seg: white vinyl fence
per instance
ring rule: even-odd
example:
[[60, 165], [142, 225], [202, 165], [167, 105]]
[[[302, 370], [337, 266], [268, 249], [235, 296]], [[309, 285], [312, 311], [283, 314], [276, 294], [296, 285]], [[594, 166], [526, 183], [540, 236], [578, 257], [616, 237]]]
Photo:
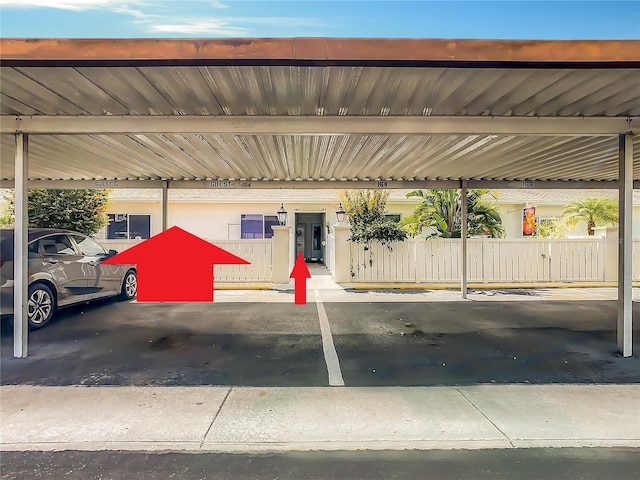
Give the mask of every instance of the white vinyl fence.
[[211, 241], [217, 246], [251, 263], [248, 265], [216, 265], [214, 269], [214, 277], [216, 281], [227, 282], [270, 282], [272, 279], [272, 255], [273, 243], [271, 239], [262, 239], [258, 240], [232, 240]]
[[[472, 282], [547, 282], [604, 281], [605, 259], [605, 238], [565, 239], [474, 239], [468, 239], [468, 280]], [[353, 282], [460, 282], [460, 239], [412, 239], [390, 246], [374, 245], [369, 251], [361, 244], [351, 243], [351, 277]], [[640, 278], [640, 255], [634, 255], [634, 279]], [[634, 240], [635, 251], [640, 253], [640, 240]]]
[[[216, 281], [225, 282], [270, 282], [272, 278], [272, 257], [273, 243], [271, 239], [263, 239], [259, 240], [214, 240], [210, 242], [251, 263], [247, 265], [216, 265], [214, 269], [214, 277]], [[120, 252], [143, 241], [144, 240], [100, 240], [101, 244], [109, 249], [114, 249]]]

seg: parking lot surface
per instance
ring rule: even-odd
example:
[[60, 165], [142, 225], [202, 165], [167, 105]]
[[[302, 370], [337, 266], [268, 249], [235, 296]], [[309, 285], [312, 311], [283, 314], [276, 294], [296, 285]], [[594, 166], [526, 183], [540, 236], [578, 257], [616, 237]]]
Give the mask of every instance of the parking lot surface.
[[[324, 310], [345, 386], [431, 386], [488, 383], [640, 383], [640, 357], [623, 358], [616, 353], [616, 303], [603, 290], [595, 292], [480, 292], [471, 294], [469, 301], [461, 301], [456, 292], [354, 292], [335, 290], [318, 292], [318, 305], [311, 291], [306, 305], [294, 305], [292, 292], [217, 292], [215, 304], [150, 304], [107, 301], [66, 309], [46, 328], [31, 333], [28, 359], [13, 359], [11, 324], [3, 322], [1, 348], [3, 385], [73, 385], [180, 386], [205, 385], [254, 386], [328, 386], [327, 333], [322, 337], [320, 306]], [[640, 325], [636, 320], [634, 352], [640, 352]], [[634, 302], [634, 318], [640, 318], [640, 304]]]
[[326, 374], [315, 304], [300, 306], [260, 304], [144, 304], [106, 302], [65, 310], [44, 329], [30, 333], [30, 350], [28, 359], [12, 359], [11, 332], [7, 325], [3, 327], [2, 350], [2, 384], [68, 385], [267, 385], [296, 386], [325, 384]]

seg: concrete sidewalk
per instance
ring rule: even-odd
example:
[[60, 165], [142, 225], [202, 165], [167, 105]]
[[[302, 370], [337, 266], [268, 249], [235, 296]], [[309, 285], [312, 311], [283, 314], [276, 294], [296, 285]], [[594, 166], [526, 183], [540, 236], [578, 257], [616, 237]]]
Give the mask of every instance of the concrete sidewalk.
[[175, 387], [55, 387], [1, 386], [0, 438], [2, 450], [119, 450], [241, 452], [308, 450], [523, 448], [528, 447], [640, 447], [640, 385], [494, 385], [478, 385], [465, 387], [285, 388]]

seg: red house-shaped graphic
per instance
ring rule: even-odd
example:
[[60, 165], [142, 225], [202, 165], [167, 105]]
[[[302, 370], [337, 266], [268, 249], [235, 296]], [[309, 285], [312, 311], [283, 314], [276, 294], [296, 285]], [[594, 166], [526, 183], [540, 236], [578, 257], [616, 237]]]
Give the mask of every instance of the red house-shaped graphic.
[[178, 227], [173, 227], [102, 262], [106, 264], [137, 264], [137, 300], [143, 302], [213, 302], [214, 264], [248, 264], [251, 263], [230, 253]]

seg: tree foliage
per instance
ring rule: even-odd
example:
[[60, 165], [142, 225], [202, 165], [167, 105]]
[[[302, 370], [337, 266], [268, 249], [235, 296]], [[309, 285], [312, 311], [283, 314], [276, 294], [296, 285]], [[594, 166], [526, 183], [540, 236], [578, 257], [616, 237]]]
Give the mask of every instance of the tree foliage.
[[[106, 212], [108, 201], [109, 190], [103, 189], [76, 190], [56, 189], [29, 189], [28, 194], [28, 206], [29, 226], [37, 228], [61, 228], [73, 230], [92, 236], [108, 223]], [[15, 207], [15, 200], [12, 193], [10, 197], [10, 213], [14, 215]]]
[[539, 222], [537, 226], [536, 235], [541, 238], [566, 238], [567, 222], [561, 217], [550, 217], [552, 218], [545, 219]]
[[[431, 237], [460, 238], [461, 234], [461, 191], [452, 189], [429, 189], [412, 191], [406, 197], [420, 197], [421, 201], [416, 207], [413, 215], [402, 220], [401, 225], [412, 236], [420, 235], [425, 228], [430, 231], [426, 234]], [[468, 189], [467, 194], [467, 231], [469, 236], [488, 235], [495, 238], [504, 237], [505, 231], [500, 214], [493, 202], [484, 199], [486, 195], [496, 197], [489, 189]]]
[[595, 235], [594, 227], [618, 223], [618, 204], [616, 200], [607, 198], [586, 198], [588, 199], [572, 202], [565, 206], [562, 213], [564, 220], [570, 225], [575, 226], [578, 222], [583, 221], [587, 223], [587, 235]]
[[407, 233], [394, 221], [385, 217], [385, 210], [389, 192], [385, 190], [372, 189], [364, 190], [348, 190], [341, 192], [340, 196], [346, 216], [351, 226], [351, 235], [350, 240], [359, 243], [370, 245], [373, 241], [385, 245], [406, 239]]

